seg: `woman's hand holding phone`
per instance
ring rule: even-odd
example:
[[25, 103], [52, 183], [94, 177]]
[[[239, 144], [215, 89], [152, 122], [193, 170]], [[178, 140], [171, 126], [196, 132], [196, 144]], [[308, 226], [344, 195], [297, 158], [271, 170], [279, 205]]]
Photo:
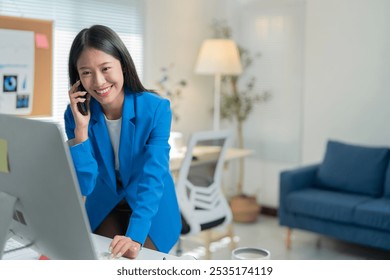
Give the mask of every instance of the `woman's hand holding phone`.
[[88, 138], [88, 124], [90, 119], [89, 108], [89, 97], [87, 92], [83, 87], [79, 79], [75, 84], [73, 84], [69, 91], [70, 105], [72, 110], [76, 125], [75, 132], [75, 139], [76, 143], [80, 143], [84, 141]]
[[69, 95], [72, 107], [76, 104], [78, 110], [82, 115], [87, 116], [88, 114], [88, 105], [89, 105], [87, 100], [88, 94], [87, 92], [82, 85], [80, 80], [78, 80], [71, 88], [69, 91]]
[[[77, 105], [79, 111], [82, 115], [87, 116], [88, 114], [87, 104], [86, 103], [87, 93], [83, 96], [79, 96], [85, 100], [82, 102], [78, 102]], [[81, 85], [80, 85], [78, 90], [83, 92], [85, 91]]]

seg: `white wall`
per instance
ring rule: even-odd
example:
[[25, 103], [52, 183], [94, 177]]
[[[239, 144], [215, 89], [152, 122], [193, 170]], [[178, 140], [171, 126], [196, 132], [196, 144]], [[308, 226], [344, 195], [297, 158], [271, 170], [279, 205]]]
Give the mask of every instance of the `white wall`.
[[214, 18], [226, 13], [221, 0], [163, 0], [159, 1], [153, 0], [145, 0], [145, 57], [144, 80], [146, 86], [150, 88], [156, 88], [155, 82], [161, 77], [160, 68], [175, 63], [171, 77], [175, 80], [185, 79], [189, 83], [183, 91], [183, 97], [180, 101], [179, 113], [180, 120], [172, 125], [174, 130], [183, 132], [186, 138], [192, 131], [212, 129], [212, 114], [211, 110], [213, 102], [213, 76], [197, 76], [194, 72], [194, 68], [199, 49], [203, 40], [212, 36], [210, 25]]
[[307, 163], [320, 160], [323, 156], [326, 140], [330, 138], [362, 144], [390, 146], [390, 53], [390, 0], [308, 0], [306, 12], [305, 72], [303, 142], [303, 162]]

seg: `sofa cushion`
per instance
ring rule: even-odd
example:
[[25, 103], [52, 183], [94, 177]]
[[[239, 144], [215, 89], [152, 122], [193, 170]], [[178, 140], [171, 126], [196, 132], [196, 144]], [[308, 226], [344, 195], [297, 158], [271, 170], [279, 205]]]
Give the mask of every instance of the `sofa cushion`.
[[317, 177], [319, 185], [328, 189], [336, 190], [353, 193], [369, 195], [378, 197], [382, 195], [385, 175], [388, 164], [390, 153], [388, 148], [380, 147], [369, 147], [347, 144], [335, 141], [328, 141], [325, 155], [322, 164], [320, 165]]
[[381, 198], [379, 199], [373, 199], [357, 205], [353, 218], [353, 222], [356, 224], [382, 230], [389, 231], [390, 233], [390, 199], [386, 198]]
[[340, 192], [331, 191], [312, 188], [291, 192], [286, 198], [286, 210], [289, 212], [301, 215], [309, 216], [315, 218], [325, 219], [333, 221], [351, 223], [353, 216], [355, 207], [361, 203], [373, 199], [369, 196]]

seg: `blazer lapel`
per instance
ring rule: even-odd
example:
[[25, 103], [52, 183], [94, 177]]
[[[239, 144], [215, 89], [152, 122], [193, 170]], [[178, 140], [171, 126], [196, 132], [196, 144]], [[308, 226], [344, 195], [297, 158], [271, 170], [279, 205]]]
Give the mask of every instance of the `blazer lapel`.
[[135, 99], [136, 97], [134, 93], [126, 92], [122, 114], [122, 123], [120, 141], [119, 152], [120, 172], [123, 185], [125, 187], [128, 185], [130, 180], [132, 167], [133, 150], [135, 133]]
[[99, 152], [101, 156], [103, 168], [98, 170], [103, 171], [102, 177], [109, 187], [116, 193], [116, 186], [115, 165], [114, 155], [112, 147], [110, 138], [108, 132], [104, 119], [103, 113], [99, 103], [93, 99], [91, 99], [91, 110], [92, 114], [91, 117], [92, 125], [92, 129]]

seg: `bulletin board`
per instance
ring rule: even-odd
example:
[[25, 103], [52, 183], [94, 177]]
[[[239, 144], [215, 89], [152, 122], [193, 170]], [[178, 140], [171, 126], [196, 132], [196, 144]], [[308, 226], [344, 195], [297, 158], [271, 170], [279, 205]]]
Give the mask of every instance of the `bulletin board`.
[[52, 48], [53, 32], [53, 21], [5, 16], [0, 16], [0, 29], [18, 30], [25, 31], [29, 31], [33, 32], [34, 38], [34, 66], [32, 103], [31, 110], [26, 116], [52, 116], [52, 66], [53, 52]]

